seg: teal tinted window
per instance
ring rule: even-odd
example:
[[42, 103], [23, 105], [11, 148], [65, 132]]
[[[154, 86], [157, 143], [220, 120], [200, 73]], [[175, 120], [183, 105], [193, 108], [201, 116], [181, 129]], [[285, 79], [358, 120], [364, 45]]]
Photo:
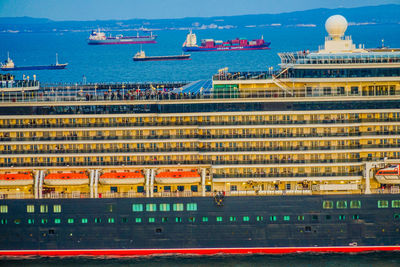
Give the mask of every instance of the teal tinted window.
[[88, 219], [87, 218], [83, 218], [82, 217], [81, 222], [84, 224], [88, 223]]
[[343, 201], [343, 200], [341, 201], [337, 201], [336, 204], [336, 208], [339, 209], [346, 209], [347, 207], [347, 201]]
[[168, 222], [168, 217], [162, 217], [162, 222]]
[[28, 219], [28, 224], [34, 224], [34, 219]]
[[128, 222], [128, 218], [124, 217], [121, 219], [122, 224], [123, 223], [127, 223]]
[[216, 221], [218, 222], [222, 222], [223, 220], [223, 218], [221, 217], [216, 217]]
[[15, 219], [14, 222], [14, 224], [20, 224], [21, 223], [21, 219]]
[[345, 220], [345, 215], [339, 215], [339, 220]]
[[204, 222], [208, 222], [208, 217], [202, 217], [202, 221]]
[[169, 204], [163, 203], [165, 204], [160, 204], [160, 211], [170, 211], [170, 204]]
[[326, 220], [331, 220], [331, 215], [326, 215]]
[[1, 224], [7, 224], [7, 219], [2, 219], [0, 220]]
[[270, 221], [276, 221], [277, 219], [277, 217], [275, 216], [270, 216]]
[[101, 223], [101, 218], [95, 218], [94, 221], [96, 223]]
[[132, 211], [135, 212], [142, 212], [143, 210], [143, 204], [133, 204], [132, 207]]
[[290, 216], [285, 216], [283, 217], [284, 221], [290, 221]]
[[352, 216], [353, 220], [358, 220], [359, 219], [359, 215], [356, 214]]
[[263, 216], [257, 216], [257, 221], [263, 221]]
[[70, 218], [66, 221], [70, 224], [74, 223], [74, 219], [72, 218]]
[[389, 204], [388, 200], [378, 200], [378, 208], [388, 208]]
[[360, 209], [361, 207], [361, 201], [357, 200], [351, 200], [350, 203], [350, 208], [353, 209]]
[[323, 209], [333, 209], [333, 201], [323, 201]]
[[180, 217], [176, 217], [175, 220], [177, 222], [182, 222], [182, 218]]
[[54, 220], [55, 225], [56, 224], [60, 224], [61, 223], [61, 219], [57, 218], [55, 219]]
[[238, 219], [236, 217], [231, 216], [230, 219], [231, 223], [233, 221], [235, 221]]
[[46, 219], [42, 219], [41, 222], [43, 224], [47, 224], [48, 222], [48, 220]]
[[177, 203], [173, 204], [173, 210], [176, 211], [182, 211], [184, 210], [184, 206], [183, 203]]
[[148, 219], [149, 223], [154, 223], [155, 222], [155, 218], [151, 217], [149, 218]]
[[187, 203], [187, 211], [196, 211], [197, 209], [197, 203]]
[[392, 200], [392, 208], [400, 208], [400, 200]]
[[142, 221], [142, 219], [140, 218], [135, 218], [135, 222], [137, 223], [141, 223]]
[[114, 223], [115, 222], [114, 218], [108, 218], [108, 223]]
[[146, 211], [151, 212], [157, 211], [157, 205], [155, 204], [146, 204]]
[[248, 222], [250, 220], [249, 217], [250, 216], [244, 216], [243, 219], [244, 222]]
[[305, 217], [300, 215], [301, 216], [297, 216], [298, 221], [304, 221]]
[[400, 218], [400, 214], [396, 213], [395, 215], [394, 213], [394, 219], [399, 220]]
[[189, 217], [189, 222], [195, 222], [195, 217]]

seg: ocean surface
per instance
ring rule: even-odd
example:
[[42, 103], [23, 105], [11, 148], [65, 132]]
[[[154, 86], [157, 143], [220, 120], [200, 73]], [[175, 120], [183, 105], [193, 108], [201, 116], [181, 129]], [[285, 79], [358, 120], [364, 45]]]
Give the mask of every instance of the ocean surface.
[[[140, 50], [140, 45], [109, 45], [91, 46], [86, 43], [90, 32], [15, 33], [0, 33], [0, 60], [5, 61], [8, 51], [17, 66], [51, 64], [55, 62], [55, 54], [58, 53], [60, 63], [69, 62], [67, 69], [63, 70], [13, 72], [19, 79], [24, 74], [31, 77], [35, 74], [42, 83], [56, 83], [60, 82], [79, 83], [85, 80], [92, 83], [107, 82], [182, 81], [193, 81], [201, 79], [208, 79], [221, 68], [228, 67], [230, 71], [238, 71], [265, 70], [272, 65], [276, 69], [280, 61], [277, 53], [308, 50], [312, 51], [317, 50], [319, 45], [323, 45], [326, 34], [324, 26], [319, 27], [269, 27], [259, 28], [211, 29], [195, 31], [198, 40], [209, 38], [220, 40], [226, 40], [241, 37], [251, 39], [262, 38], [271, 42], [271, 50], [218, 52], [192, 52], [192, 60], [182, 61], [133, 62], [132, 58], [136, 52]], [[383, 38], [386, 46], [395, 47], [400, 47], [400, 24], [374, 25], [348, 26], [347, 35], [351, 35], [355, 44], [363, 44], [368, 48], [374, 48], [380, 46]], [[158, 36], [156, 44], [145, 44], [141, 46], [148, 56], [165, 55], [174, 55], [182, 53], [181, 47], [188, 32], [184, 30], [165, 30], [153, 32]], [[133, 32], [123, 32], [124, 35], [137, 35]], [[122, 32], [110, 32], [115, 35]]]

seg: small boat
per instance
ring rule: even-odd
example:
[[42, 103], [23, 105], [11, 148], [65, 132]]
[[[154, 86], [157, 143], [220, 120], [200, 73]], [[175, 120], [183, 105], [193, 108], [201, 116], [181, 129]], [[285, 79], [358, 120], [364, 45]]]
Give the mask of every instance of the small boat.
[[111, 172], [105, 173], [100, 176], [99, 181], [101, 184], [108, 185], [128, 185], [139, 184], [143, 184], [145, 181], [144, 175], [139, 171], [135, 171], [133, 172]]
[[9, 53], [7, 59], [4, 63], [0, 63], [0, 69], [3, 71], [11, 71], [30, 70], [50, 70], [61, 69], [65, 69], [68, 64], [69, 63], [59, 64], [58, 61], [58, 56], [56, 53], [56, 63], [54, 64], [48, 65], [28, 66], [19, 66], [21, 67], [15, 66], [13, 60], [9, 57]]
[[400, 184], [400, 164], [394, 164], [396, 165], [391, 165], [378, 171], [375, 175], [375, 177], [379, 183], [384, 184]]
[[85, 185], [89, 184], [89, 179], [87, 175], [83, 173], [52, 173], [47, 175], [44, 179], [44, 184], [52, 186], [73, 185]]
[[19, 186], [32, 185], [33, 183], [33, 179], [31, 175], [27, 173], [9, 173], [7, 174], [0, 174], [0, 186]]
[[156, 183], [161, 184], [175, 184], [200, 183], [201, 179], [200, 175], [198, 172], [194, 171], [178, 171], [170, 172], [166, 171], [168, 172], [160, 172], [160, 173], [156, 175], [155, 179]]
[[93, 30], [88, 40], [88, 44], [91, 45], [96, 45], [117, 44], [137, 44], [156, 43], [156, 41], [157, 35], [153, 35], [150, 31], [150, 35], [142, 36], [139, 35], [139, 31], [136, 36], [128, 36], [118, 35], [114, 37], [111, 36], [107, 37], [104, 32], [103, 32], [99, 29], [97, 30]]
[[175, 60], [190, 60], [190, 54], [184, 55], [186, 54], [179, 55], [161, 56], [146, 56], [144, 51], [142, 49], [141, 51], [137, 52], [133, 58], [133, 61], [156, 61]]

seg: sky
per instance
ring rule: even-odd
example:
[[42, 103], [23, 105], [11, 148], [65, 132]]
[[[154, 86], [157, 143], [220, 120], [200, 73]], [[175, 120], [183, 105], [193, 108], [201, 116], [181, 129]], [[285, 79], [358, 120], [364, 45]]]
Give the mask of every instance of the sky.
[[120, 20], [137, 18], [148, 19], [162, 19], [171, 18], [225, 16], [252, 14], [280, 13], [320, 8], [337, 8], [342, 7], [347, 8], [372, 5], [391, 4], [400, 4], [400, 0], [194, 0], [82, 0], [0, 0], [0, 17], [17, 17], [26, 16], [40, 18], [48, 18], [54, 20], [102, 20], [113, 19]]

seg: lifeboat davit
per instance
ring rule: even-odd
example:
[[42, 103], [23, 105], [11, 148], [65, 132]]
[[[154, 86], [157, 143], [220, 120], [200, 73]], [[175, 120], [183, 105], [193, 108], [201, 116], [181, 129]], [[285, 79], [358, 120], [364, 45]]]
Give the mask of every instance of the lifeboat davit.
[[134, 171], [136, 172], [113, 172], [105, 173], [100, 176], [99, 181], [101, 184], [108, 185], [127, 185], [138, 184], [142, 184], [145, 182], [145, 178], [143, 174], [139, 171]]
[[89, 179], [87, 175], [83, 173], [52, 173], [47, 175], [44, 179], [44, 184], [53, 186], [72, 185], [84, 185], [89, 184]]
[[398, 164], [394, 165], [392, 165], [378, 171], [375, 176], [378, 182], [382, 184], [400, 184], [400, 165]]
[[7, 174], [0, 174], [0, 186], [21, 186], [32, 185], [34, 181], [31, 175], [27, 173], [11, 173]]
[[194, 171], [176, 171], [174, 172], [160, 172], [160, 173], [156, 175], [155, 179], [156, 183], [163, 184], [175, 184], [200, 183], [201, 179], [200, 175], [198, 172]]

